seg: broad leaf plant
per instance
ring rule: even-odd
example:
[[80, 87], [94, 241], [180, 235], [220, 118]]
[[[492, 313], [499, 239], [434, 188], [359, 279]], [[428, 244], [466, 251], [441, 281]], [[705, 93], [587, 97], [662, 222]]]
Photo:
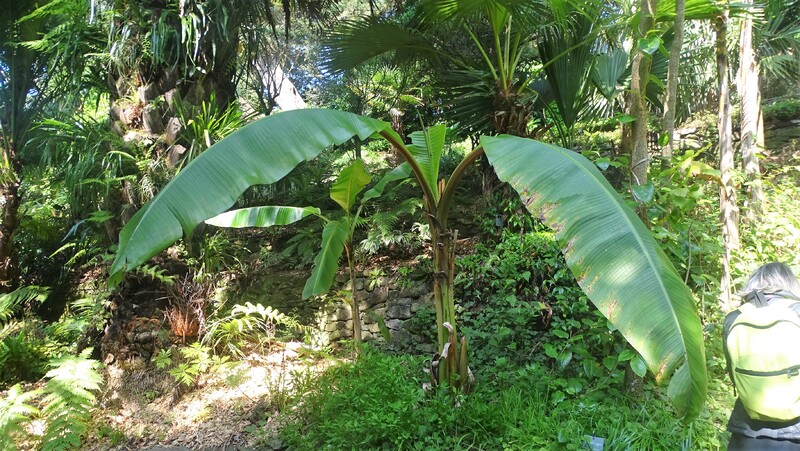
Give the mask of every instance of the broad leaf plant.
[[[481, 137], [480, 146], [466, 155], [448, 178], [439, 178], [439, 159], [444, 141], [444, 126], [437, 126], [412, 134], [408, 145], [385, 122], [340, 111], [311, 109], [274, 114], [248, 125], [212, 146], [188, 165], [122, 229], [116, 258], [109, 271], [112, 286], [120, 282], [124, 275], [193, 230], [200, 223], [229, 209], [250, 185], [275, 183], [300, 163], [312, 159], [329, 146], [343, 143], [355, 136], [362, 140], [376, 135], [385, 138], [401, 154], [423, 193], [423, 208], [430, 227], [434, 265], [433, 283], [439, 345], [446, 363], [438, 362], [437, 380], [455, 385], [467, 383], [466, 340], [457, 341], [453, 288], [456, 232], [449, 227], [449, 216], [455, 189], [468, 166], [484, 153], [502, 181], [508, 182], [519, 194], [529, 211], [540, 216], [555, 232], [567, 262], [587, 296], [643, 357], [658, 383], [670, 378], [668, 392], [679, 412], [691, 418], [699, 413], [706, 395], [707, 376], [701, 325], [691, 293], [645, 226], [590, 161], [573, 151], [523, 138], [508, 136]], [[294, 210], [274, 215], [304, 215]], [[331, 263], [317, 260], [316, 265]]]

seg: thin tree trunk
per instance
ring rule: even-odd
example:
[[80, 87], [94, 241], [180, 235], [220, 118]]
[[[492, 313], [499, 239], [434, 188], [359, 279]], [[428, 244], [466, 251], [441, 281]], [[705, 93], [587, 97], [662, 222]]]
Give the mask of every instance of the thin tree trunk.
[[674, 144], [675, 112], [677, 100], [677, 86], [679, 69], [678, 68], [683, 42], [685, 10], [685, 0], [676, 0], [676, 14], [674, 22], [674, 38], [671, 46], [668, 67], [667, 91], [663, 124], [667, 139], [667, 146], [661, 151], [667, 165], [674, 154]]
[[19, 208], [20, 204], [19, 191], [20, 183], [14, 174], [8, 174], [10, 181], [3, 184], [0, 188], [0, 199], [2, 199], [2, 216], [0, 219], [0, 293], [12, 290], [16, 288], [17, 273], [16, 254], [13, 239], [19, 224]]
[[733, 309], [733, 291], [730, 268], [732, 250], [737, 249], [739, 245], [737, 196], [732, 176], [734, 165], [734, 155], [732, 143], [732, 131], [730, 106], [729, 77], [729, 66], [726, 43], [727, 37], [727, 12], [719, 14], [715, 19], [716, 39], [716, 60], [718, 76], [719, 107], [718, 116], [719, 146], [720, 169], [722, 184], [720, 188], [720, 203], [723, 243], [723, 274], [721, 282], [721, 309], [726, 312]]
[[[632, 134], [633, 144], [631, 152], [631, 183], [637, 185], [646, 184], [650, 158], [647, 145], [648, 119], [648, 109], [646, 103], [646, 92], [651, 66], [651, 57], [636, 47], [632, 63], [631, 98], [630, 111], [635, 120], [632, 127]], [[653, 13], [657, 5], [656, 0], [642, 0], [640, 5], [641, 11], [641, 17], [637, 35], [637, 39], [645, 37], [654, 24]]]
[[[746, 16], [740, 20], [740, 64], [738, 85], [741, 102], [741, 147], [744, 173], [747, 183], [747, 197], [745, 205], [745, 214], [748, 221], [752, 221], [760, 214], [763, 195], [762, 190], [758, 155], [760, 151], [758, 144], [759, 136], [760, 99], [759, 88], [759, 68], [756, 61], [753, 46], [753, 22], [751, 16]], [[752, 0], [745, 0], [745, 4], [752, 4]]]

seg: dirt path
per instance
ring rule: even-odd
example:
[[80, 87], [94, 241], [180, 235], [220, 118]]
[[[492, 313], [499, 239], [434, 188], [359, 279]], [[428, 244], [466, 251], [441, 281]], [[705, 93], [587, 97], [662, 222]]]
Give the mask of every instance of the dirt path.
[[92, 436], [84, 440], [84, 450], [181, 450], [216, 449], [223, 450], [282, 449], [282, 444], [275, 434], [279, 408], [284, 406], [293, 388], [293, 377], [323, 370], [333, 364], [333, 359], [310, 359], [300, 342], [285, 343], [279, 350], [267, 356], [252, 355], [233, 367], [224, 369], [215, 374], [200, 378], [196, 388], [188, 390], [178, 385], [166, 370], [160, 370], [151, 365], [138, 368], [134, 365], [117, 364], [108, 368], [106, 388], [101, 396], [95, 419], [97, 425]]

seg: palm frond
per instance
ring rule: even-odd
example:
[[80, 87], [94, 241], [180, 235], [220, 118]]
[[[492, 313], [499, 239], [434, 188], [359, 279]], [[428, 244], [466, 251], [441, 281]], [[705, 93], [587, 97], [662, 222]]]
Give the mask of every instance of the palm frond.
[[324, 39], [321, 54], [324, 66], [328, 70], [335, 73], [340, 73], [346, 70], [352, 69], [379, 56], [388, 56], [396, 64], [424, 59], [428, 59], [434, 62], [439, 60], [439, 54], [419, 31], [382, 18], [376, 17], [345, 21], [340, 24], [335, 31], [328, 34]]

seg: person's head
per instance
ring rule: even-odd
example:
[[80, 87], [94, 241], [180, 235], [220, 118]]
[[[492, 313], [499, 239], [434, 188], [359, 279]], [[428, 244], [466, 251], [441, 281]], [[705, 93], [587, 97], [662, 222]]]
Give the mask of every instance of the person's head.
[[743, 288], [740, 292], [742, 296], [750, 293], [754, 291], [760, 291], [766, 293], [774, 293], [780, 291], [784, 291], [788, 292], [796, 297], [800, 298], [800, 283], [787, 265], [777, 262], [773, 262], [763, 265], [755, 270], [748, 280]]

